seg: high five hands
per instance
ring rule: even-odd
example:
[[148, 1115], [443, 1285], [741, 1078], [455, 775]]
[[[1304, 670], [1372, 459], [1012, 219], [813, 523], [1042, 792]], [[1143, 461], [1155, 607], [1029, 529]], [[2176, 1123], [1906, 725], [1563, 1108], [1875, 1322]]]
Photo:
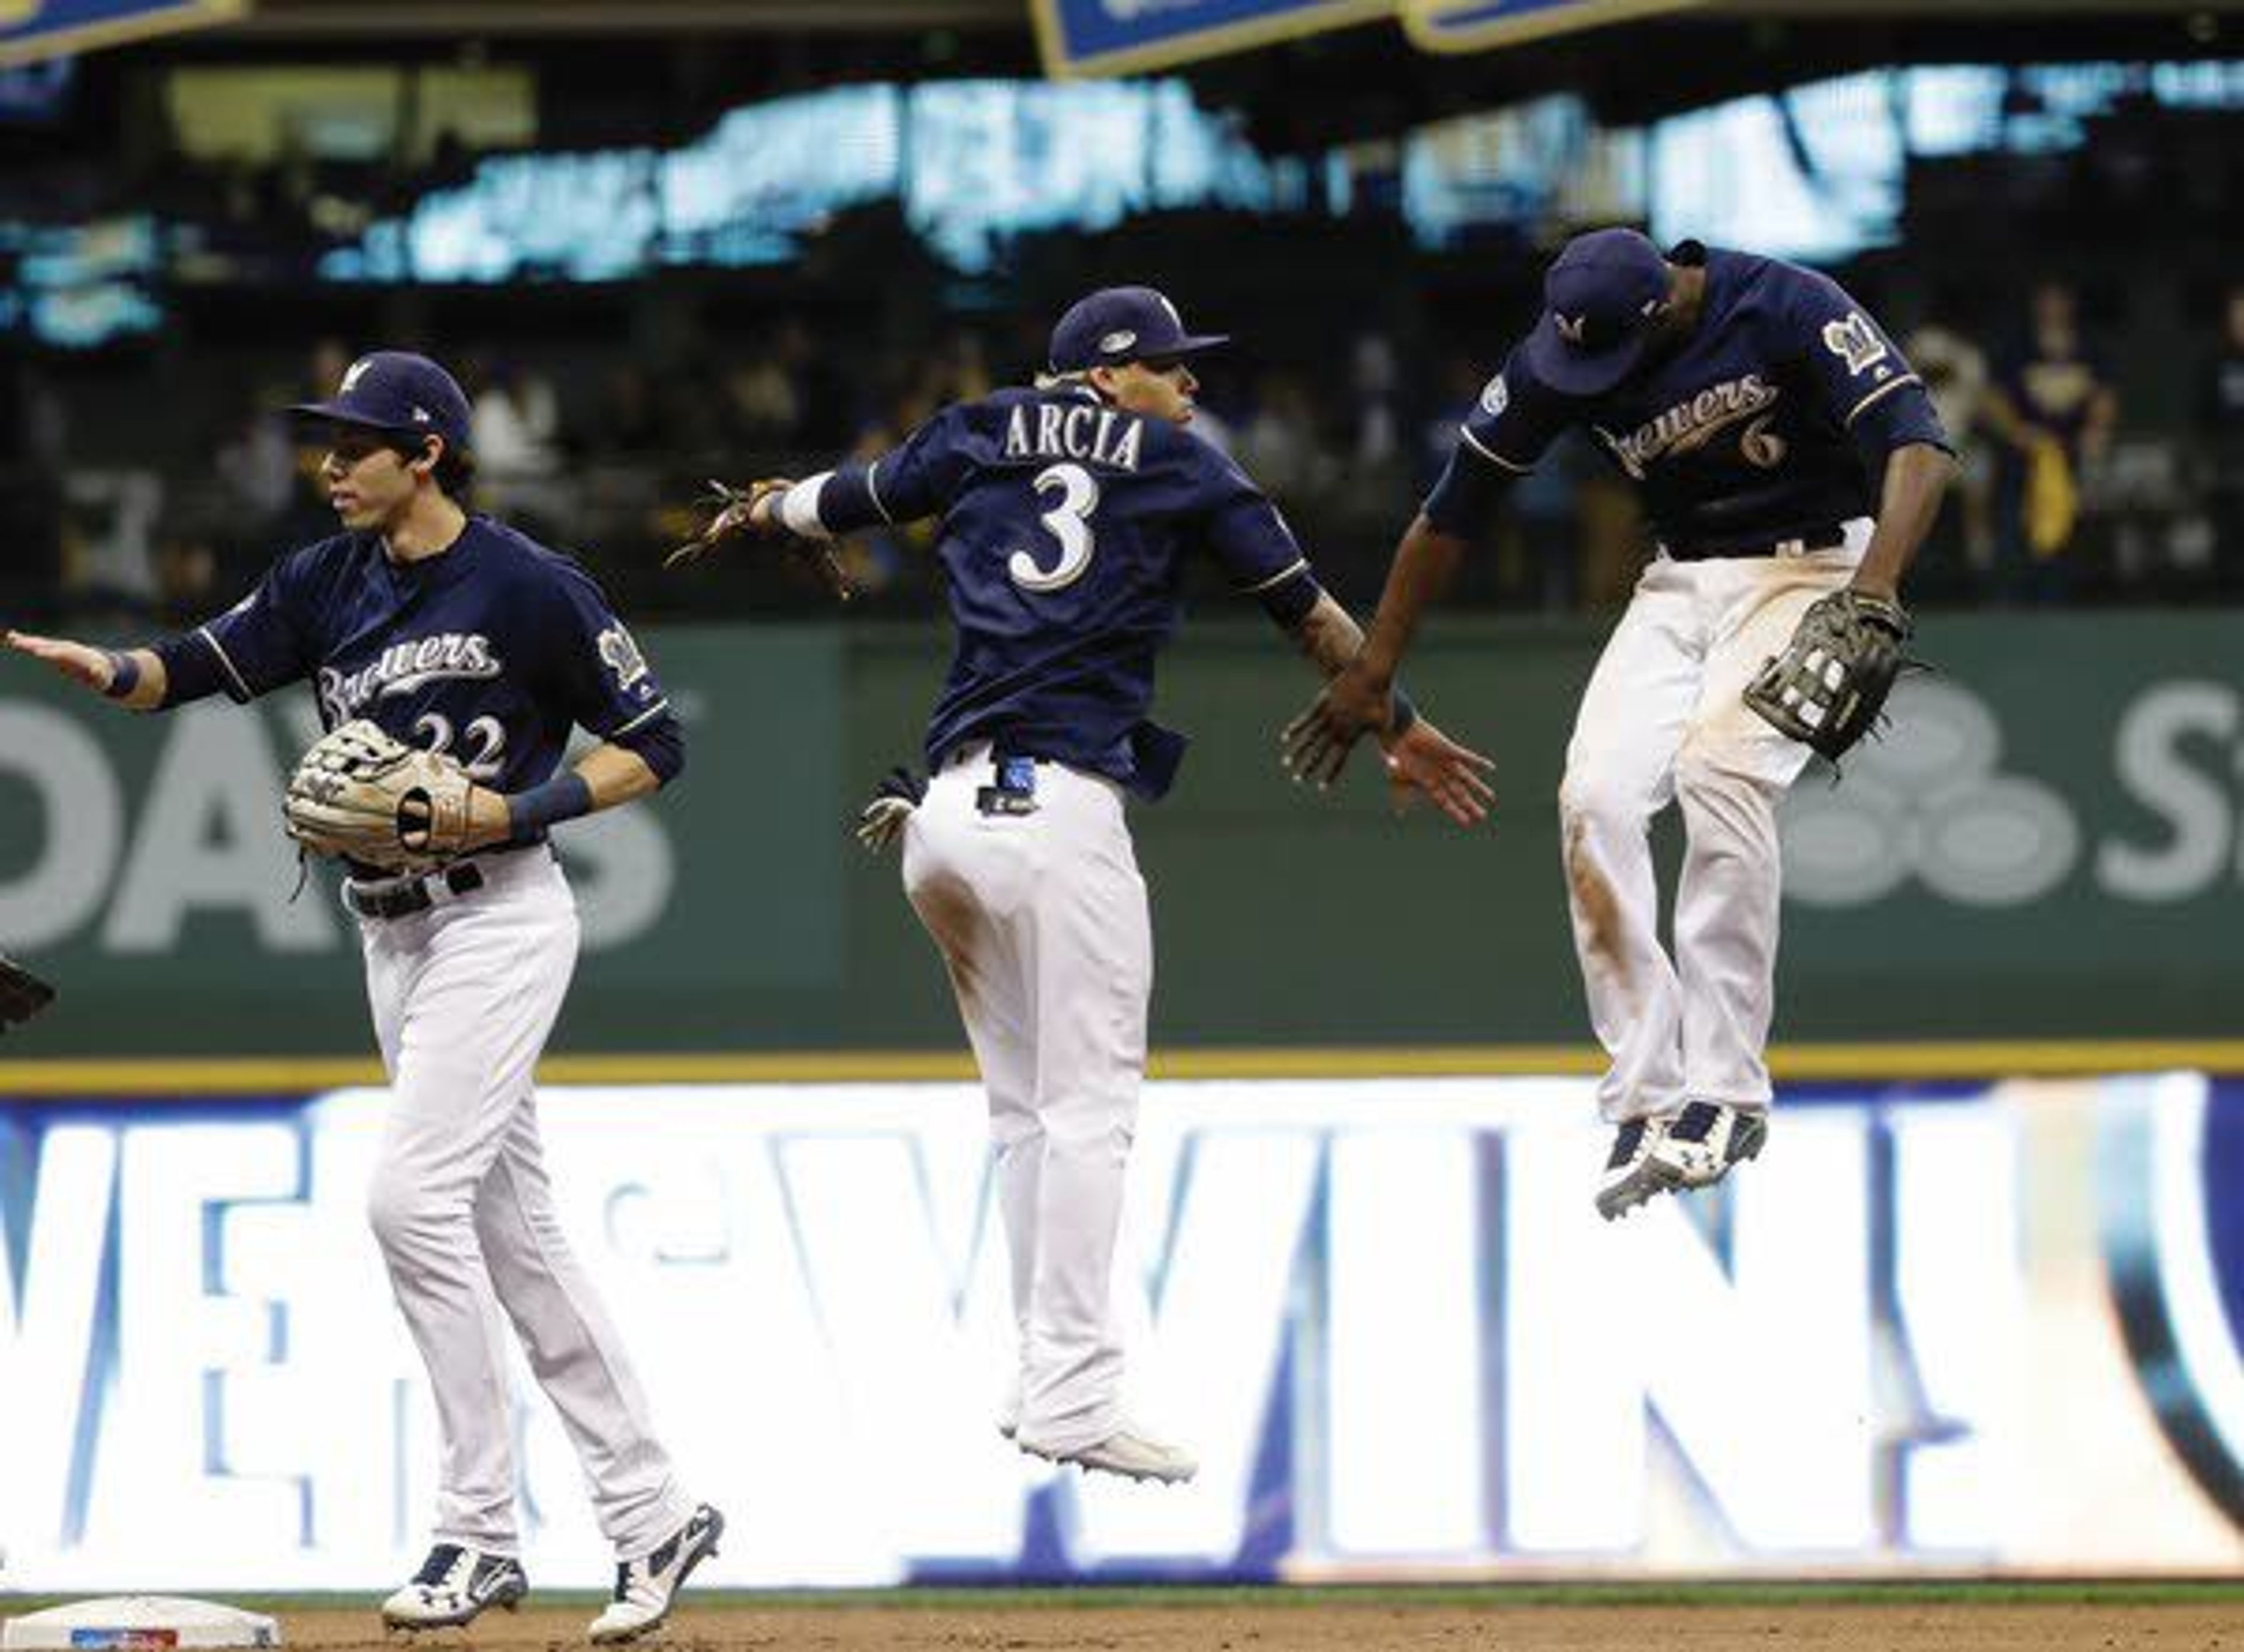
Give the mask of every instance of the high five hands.
[[1383, 734], [1394, 720], [1394, 694], [1351, 667], [1331, 679], [1315, 702], [1286, 726], [1281, 735], [1281, 763], [1296, 782], [1310, 782], [1324, 790], [1339, 777], [1356, 741], [1368, 733], [1380, 737], [1392, 805], [1400, 815], [1423, 796], [1460, 828], [1484, 822], [1495, 796], [1488, 778], [1495, 768], [1491, 759], [1450, 739], [1423, 715], [1410, 720], [1402, 734]]

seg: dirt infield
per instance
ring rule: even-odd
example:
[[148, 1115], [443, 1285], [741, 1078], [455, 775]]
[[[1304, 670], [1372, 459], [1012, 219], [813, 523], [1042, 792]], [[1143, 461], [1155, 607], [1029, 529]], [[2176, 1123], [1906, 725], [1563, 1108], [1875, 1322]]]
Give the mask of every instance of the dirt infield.
[[[1876, 1652], [2107, 1652], [2146, 1648], [2152, 1652], [2244, 1652], [2244, 1607], [2232, 1596], [2146, 1602], [1806, 1601], [1753, 1605], [1419, 1604], [1385, 1594], [1375, 1600], [1195, 1603], [1188, 1596], [1160, 1595], [1140, 1604], [1065, 1605], [1042, 1595], [1019, 1604], [840, 1603], [681, 1608], [660, 1645], [669, 1652], [870, 1652], [1112, 1649], [1135, 1652], [1382, 1652], [1386, 1649], [1501, 1649], [1501, 1652], [1738, 1651], [1799, 1647]], [[593, 1607], [497, 1615], [467, 1631], [388, 1642], [369, 1611], [281, 1612], [287, 1645], [321, 1652], [415, 1645], [436, 1652], [556, 1652], [581, 1646]]]

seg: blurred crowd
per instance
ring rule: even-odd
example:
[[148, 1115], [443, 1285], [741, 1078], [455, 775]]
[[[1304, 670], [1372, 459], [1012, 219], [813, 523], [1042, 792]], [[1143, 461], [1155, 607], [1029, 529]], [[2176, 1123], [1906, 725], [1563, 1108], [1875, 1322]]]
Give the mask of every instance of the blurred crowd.
[[[816, 612], [820, 592], [785, 567], [740, 558], [685, 578], [659, 572], [664, 552], [691, 533], [705, 477], [801, 474], [892, 445], [942, 405], [1030, 377], [1041, 363], [1045, 317], [944, 327], [909, 350], [781, 313], [727, 349], [694, 349], [687, 367], [657, 369], [623, 351], [554, 359], [424, 342], [461, 372], [473, 398], [478, 504], [582, 557], [630, 611], [651, 616]], [[2244, 596], [2244, 287], [2221, 304], [2187, 417], [2154, 421], [2130, 405], [2074, 290], [2051, 280], [2018, 295], [2015, 325], [1979, 335], [1937, 317], [1887, 316], [1937, 399], [1964, 459], [1961, 482], [1911, 588], [1917, 601], [1971, 606], [2173, 602]], [[114, 408], [24, 358], [9, 363], [0, 397], [0, 512], [11, 549], [0, 578], [0, 609], [11, 624], [186, 625], [231, 603], [279, 552], [331, 531], [315, 464], [274, 409], [330, 392], [350, 358], [345, 343], [329, 339], [270, 382], [238, 383], [206, 407], [159, 410], [170, 441], [152, 452], [93, 439]], [[1442, 345], [1412, 349], [1370, 328], [1344, 339], [1250, 340], [1207, 363], [1196, 430], [1239, 459], [1281, 504], [1331, 585], [1352, 603], [1375, 600], [1395, 538], [1450, 451], [1457, 425], [1496, 364]], [[1462, 580], [1461, 601], [1545, 614], [1608, 609], [1623, 601], [1649, 548], [1629, 490], [1586, 443], [1574, 442], [1518, 485]], [[938, 599], [924, 525], [855, 540], [847, 553], [876, 612], [922, 613]]]
[[2051, 280], [2033, 287], [2016, 338], [1991, 350], [1960, 330], [1930, 320], [1905, 336], [1904, 351], [1929, 385], [1958, 448], [1962, 473], [1926, 565], [1930, 584], [1960, 599], [2008, 604], [2180, 600], [2244, 593], [2244, 491], [2236, 462], [2244, 456], [2244, 286], [2230, 290], [2222, 303], [2216, 342], [2195, 377], [2188, 417], [2162, 425], [2129, 417], [2111, 358], [2082, 322], [2078, 296], [2067, 283]]

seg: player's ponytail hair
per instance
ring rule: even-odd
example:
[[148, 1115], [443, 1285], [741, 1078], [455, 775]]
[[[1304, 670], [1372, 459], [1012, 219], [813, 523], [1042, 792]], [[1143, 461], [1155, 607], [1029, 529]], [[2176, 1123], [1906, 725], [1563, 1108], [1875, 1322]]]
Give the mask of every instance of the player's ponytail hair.
[[1102, 403], [1111, 407], [1119, 405], [1111, 394], [1092, 377], [1093, 369], [1080, 369], [1061, 372], [1045, 370], [1038, 374], [1033, 380], [1034, 389], [1042, 393], [1073, 389], [1086, 389]]

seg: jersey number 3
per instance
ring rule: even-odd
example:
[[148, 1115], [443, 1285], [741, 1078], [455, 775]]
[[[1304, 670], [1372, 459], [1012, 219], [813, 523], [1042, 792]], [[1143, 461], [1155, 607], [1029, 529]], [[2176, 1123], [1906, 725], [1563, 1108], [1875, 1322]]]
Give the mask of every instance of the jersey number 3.
[[1040, 499], [1057, 494], [1058, 498], [1040, 518], [1044, 528], [1058, 544], [1060, 555], [1048, 570], [1028, 551], [1014, 551], [1008, 560], [1007, 569], [1015, 584], [1030, 592], [1048, 592], [1063, 589], [1083, 576], [1097, 548], [1089, 519], [1099, 503], [1100, 491], [1097, 480], [1079, 464], [1061, 462], [1046, 468], [1035, 477], [1033, 484]]

